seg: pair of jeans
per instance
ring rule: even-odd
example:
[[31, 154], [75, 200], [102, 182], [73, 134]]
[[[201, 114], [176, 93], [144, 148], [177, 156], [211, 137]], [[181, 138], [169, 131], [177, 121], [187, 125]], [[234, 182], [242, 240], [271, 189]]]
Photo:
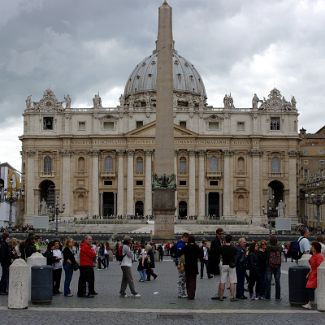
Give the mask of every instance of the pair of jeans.
[[266, 299], [270, 299], [271, 295], [271, 287], [272, 275], [274, 276], [275, 282], [275, 299], [280, 299], [281, 297], [280, 276], [281, 278], [281, 269], [280, 267], [274, 268], [267, 267], [266, 272], [266, 282], [265, 297]]
[[2, 274], [0, 284], [0, 291], [1, 293], [5, 293], [8, 292], [9, 276], [9, 265], [4, 263], [1, 263], [2, 270]]
[[204, 266], [206, 267], [207, 275], [209, 278], [210, 276], [208, 268], [208, 260], [203, 259], [199, 262], [201, 263], [200, 273], [200, 277], [203, 278]]
[[240, 268], [236, 267], [237, 282], [236, 291], [236, 297], [238, 298], [242, 298], [244, 295], [244, 287], [246, 271], [244, 268]]
[[60, 269], [54, 269], [53, 272], [53, 293], [59, 293], [61, 278], [62, 272], [62, 268], [58, 268]]
[[128, 284], [130, 289], [130, 290], [133, 295], [137, 294], [137, 291], [136, 293], [132, 275], [132, 271], [131, 267], [125, 266], [121, 266], [122, 274], [122, 280], [120, 289], [120, 293], [121, 295], [125, 295], [127, 293], [125, 293], [127, 286]]
[[145, 269], [141, 270], [138, 270], [140, 276], [140, 280], [142, 281], [146, 281], [147, 280], [147, 276], [146, 271]]
[[72, 279], [73, 273], [73, 268], [72, 264], [68, 263], [67, 263], [63, 265], [63, 268], [65, 273], [64, 290], [64, 295], [66, 295], [71, 294], [70, 285]]

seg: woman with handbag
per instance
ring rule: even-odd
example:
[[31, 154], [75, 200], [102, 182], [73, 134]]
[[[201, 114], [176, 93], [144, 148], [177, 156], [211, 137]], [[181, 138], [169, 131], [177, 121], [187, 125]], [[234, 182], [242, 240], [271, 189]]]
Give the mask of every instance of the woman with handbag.
[[64, 289], [64, 296], [67, 297], [72, 297], [73, 295], [71, 292], [70, 288], [70, 284], [72, 279], [73, 273], [73, 271], [78, 269], [78, 264], [75, 259], [73, 249], [74, 244], [74, 240], [70, 238], [67, 238], [65, 242], [65, 246], [63, 250], [63, 266], [65, 274]]

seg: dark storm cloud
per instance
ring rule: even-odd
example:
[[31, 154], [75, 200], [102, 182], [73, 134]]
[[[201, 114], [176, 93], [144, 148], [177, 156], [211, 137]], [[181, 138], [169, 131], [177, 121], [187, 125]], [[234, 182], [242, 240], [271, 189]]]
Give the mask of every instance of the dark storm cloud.
[[[69, 92], [74, 105], [90, 105], [93, 95], [99, 91], [103, 98], [103, 105], [116, 105], [125, 83], [136, 64], [154, 50], [157, 31], [157, 10], [162, 0], [18, 0], [0, 0], [1, 13], [0, 18], [0, 110], [2, 118], [0, 124], [3, 129], [7, 117], [14, 124], [14, 119], [23, 113], [26, 96], [32, 95], [34, 101], [38, 100], [46, 88], [51, 87], [60, 100]], [[261, 97], [266, 96], [275, 85], [288, 98], [295, 95], [300, 113], [300, 123], [310, 131], [316, 131], [325, 122], [317, 117], [322, 113], [322, 106], [325, 101], [325, 80], [324, 44], [325, 34], [325, 1], [281, 0], [266, 1], [254, 0], [169, 0], [173, 10], [173, 19], [175, 46], [179, 53], [193, 63], [201, 74], [206, 86], [210, 104], [221, 107], [223, 95], [232, 91], [235, 103], [239, 107], [250, 106], [252, 96], [255, 92]], [[17, 119], [16, 126], [22, 122]]]

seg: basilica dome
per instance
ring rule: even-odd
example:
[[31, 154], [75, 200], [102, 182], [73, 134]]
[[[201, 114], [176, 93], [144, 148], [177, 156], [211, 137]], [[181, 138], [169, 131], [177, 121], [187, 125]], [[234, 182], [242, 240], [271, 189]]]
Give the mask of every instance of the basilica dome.
[[[173, 50], [173, 78], [174, 92], [188, 94], [205, 98], [207, 97], [203, 81], [200, 75], [194, 66], [194, 65], [178, 54], [176, 50]], [[158, 55], [157, 51], [153, 51], [152, 55], [146, 58], [135, 67], [129, 78], [125, 87], [124, 94], [125, 100], [129, 96], [149, 92], [156, 92], [157, 64]]]

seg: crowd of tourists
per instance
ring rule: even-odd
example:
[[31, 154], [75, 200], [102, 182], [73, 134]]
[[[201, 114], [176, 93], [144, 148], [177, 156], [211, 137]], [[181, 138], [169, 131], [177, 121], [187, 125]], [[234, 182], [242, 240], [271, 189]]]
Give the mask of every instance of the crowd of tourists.
[[0, 243], [0, 259], [2, 270], [0, 285], [0, 295], [8, 294], [9, 267], [14, 260], [18, 258], [26, 259], [36, 252], [42, 253], [46, 258], [47, 264], [53, 266], [53, 295], [60, 294], [62, 273], [64, 272], [63, 293], [65, 297], [73, 297], [70, 286], [74, 272], [79, 270], [78, 288], [77, 296], [81, 298], [92, 298], [98, 294], [95, 290], [95, 277], [94, 268], [101, 270], [107, 270], [115, 255], [115, 260], [120, 263], [122, 278], [119, 294], [122, 298], [127, 297], [127, 286], [132, 297], [141, 297], [135, 287], [132, 271], [132, 264], [136, 263], [136, 268], [139, 275], [139, 283], [154, 280], [159, 276], [155, 273], [155, 262], [163, 260], [165, 254], [170, 255], [177, 269], [178, 276], [177, 285], [177, 298], [195, 299], [198, 274], [202, 280], [205, 272], [208, 279], [217, 278], [218, 282], [216, 286], [216, 295], [210, 298], [214, 300], [223, 301], [226, 297], [225, 291], [229, 289], [229, 300], [233, 302], [241, 300], [271, 300], [272, 280], [275, 284], [274, 296], [276, 300], [281, 300], [281, 265], [283, 258], [298, 262], [304, 254], [311, 254], [310, 261], [310, 269], [306, 286], [308, 292], [309, 302], [302, 307], [309, 309], [313, 308], [315, 290], [317, 286], [317, 269], [324, 260], [325, 252], [324, 238], [321, 234], [311, 244], [309, 240], [309, 231], [305, 226], [300, 229], [301, 236], [291, 243], [280, 244], [276, 235], [272, 235], [266, 240], [247, 242], [244, 237], [235, 242], [230, 234], [225, 234], [222, 228], [216, 229], [216, 237], [210, 243], [204, 240], [198, 244], [193, 236], [185, 232], [177, 242], [157, 245], [150, 242], [135, 242], [128, 236], [113, 245], [106, 242], [93, 242], [92, 237], [88, 235], [78, 244], [71, 238], [66, 239], [63, 244], [58, 240], [46, 241], [47, 247], [43, 248], [44, 244], [40, 237], [29, 234], [25, 241], [20, 242], [10, 237], [8, 232], [3, 231]]

